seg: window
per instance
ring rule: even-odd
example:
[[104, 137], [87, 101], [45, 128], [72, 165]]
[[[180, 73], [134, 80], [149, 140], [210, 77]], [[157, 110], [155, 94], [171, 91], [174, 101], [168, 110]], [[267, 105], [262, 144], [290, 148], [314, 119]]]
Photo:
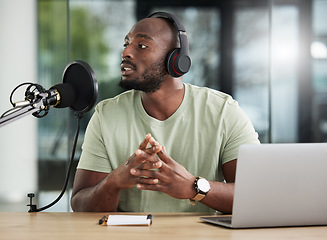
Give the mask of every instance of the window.
[[[327, 0], [302, 1], [298, 0], [235, 0], [199, 1], [167, 0], [163, 1], [129, 0], [68, 0], [64, 1], [38, 0], [38, 82], [47, 88], [61, 82], [63, 70], [68, 62], [78, 59], [88, 62], [95, 72], [99, 86], [98, 101], [118, 94], [123, 91], [117, 85], [120, 78], [120, 64], [124, 37], [137, 20], [146, 16], [151, 12], [159, 10], [175, 13], [180, 17], [185, 26], [189, 36], [192, 65], [190, 72], [184, 76], [184, 81], [197, 85], [210, 87], [230, 94], [236, 99], [252, 121], [260, 136], [261, 142], [320, 142], [327, 141], [327, 31], [325, 16], [327, 9]], [[60, 110], [52, 108], [48, 117], [40, 119], [38, 131], [39, 167], [39, 188], [41, 192], [53, 190], [59, 192], [66, 172], [66, 163], [70, 156], [71, 144], [76, 125], [74, 117], [68, 109]], [[92, 112], [89, 112], [83, 119], [75, 165], [78, 159], [85, 129]]]

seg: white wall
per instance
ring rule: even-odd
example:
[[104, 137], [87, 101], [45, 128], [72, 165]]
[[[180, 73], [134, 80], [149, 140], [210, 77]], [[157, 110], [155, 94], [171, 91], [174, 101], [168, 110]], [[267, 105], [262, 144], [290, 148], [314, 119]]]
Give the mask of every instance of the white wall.
[[[12, 90], [21, 83], [26, 82], [37, 82], [37, 47], [36, 0], [0, 0], [0, 115], [10, 108], [9, 97]], [[37, 185], [37, 119], [32, 116], [27, 116], [5, 126], [0, 127], [0, 204], [4, 204], [4, 202], [27, 202], [27, 193], [36, 191]], [[16, 95], [16, 100], [24, 100], [24, 92], [20, 92], [20, 94]]]

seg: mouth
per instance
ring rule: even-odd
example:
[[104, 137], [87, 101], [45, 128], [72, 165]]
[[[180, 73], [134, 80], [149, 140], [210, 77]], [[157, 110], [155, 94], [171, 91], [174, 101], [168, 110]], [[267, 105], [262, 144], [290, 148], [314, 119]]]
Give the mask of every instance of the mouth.
[[120, 70], [125, 71], [131, 71], [133, 69], [130, 67], [122, 67], [122, 69]]
[[136, 65], [130, 61], [128, 60], [123, 60], [120, 66], [121, 68], [121, 72], [122, 76], [124, 76], [132, 74], [136, 69]]

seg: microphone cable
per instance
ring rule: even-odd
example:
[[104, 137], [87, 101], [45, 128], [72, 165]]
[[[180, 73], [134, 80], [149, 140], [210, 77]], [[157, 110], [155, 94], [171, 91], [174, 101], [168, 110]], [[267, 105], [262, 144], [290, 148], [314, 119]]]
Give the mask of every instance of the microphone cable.
[[65, 182], [61, 192], [57, 198], [51, 203], [43, 207], [39, 208], [34, 204], [32, 204], [32, 198], [35, 196], [34, 193], [30, 193], [26, 195], [30, 198], [30, 204], [26, 205], [30, 207], [29, 211], [27, 212], [39, 212], [49, 208], [56, 204], [62, 197], [64, 195], [67, 188], [71, 172], [73, 161], [74, 160], [77, 143], [80, 129], [80, 125], [81, 119], [83, 116], [84, 115], [80, 113], [76, 113], [75, 115], [77, 119], [77, 126], [74, 139], [73, 147], [69, 164], [68, 170], [66, 176]]

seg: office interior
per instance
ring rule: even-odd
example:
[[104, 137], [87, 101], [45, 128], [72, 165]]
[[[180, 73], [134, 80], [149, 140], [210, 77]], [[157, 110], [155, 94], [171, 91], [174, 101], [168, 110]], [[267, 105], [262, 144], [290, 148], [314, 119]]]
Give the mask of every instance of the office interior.
[[[0, 0], [0, 95], [1, 99], [0, 110], [1, 114], [12, 107], [9, 101], [10, 94], [15, 87], [24, 82], [38, 83], [47, 89], [61, 82], [66, 65], [73, 60], [82, 60], [87, 62], [95, 72], [99, 88], [97, 101], [117, 95], [123, 91], [118, 85], [120, 78], [120, 64], [125, 36], [136, 21], [147, 16], [151, 12], [159, 10], [175, 13], [183, 22], [189, 35], [192, 68], [183, 78], [184, 82], [212, 88], [232, 95], [252, 121], [262, 143], [314, 143], [327, 141], [327, 26], [326, 22], [327, 0], [188, 0], [152, 0]], [[35, 193], [34, 203], [41, 207], [53, 201], [60, 193], [66, 176], [76, 127], [76, 118], [70, 109], [59, 109], [51, 108], [47, 116], [40, 118], [27, 116], [0, 128], [0, 211], [29, 211], [27, 193]], [[69, 183], [65, 195], [56, 205], [46, 211], [70, 212], [70, 197], [75, 168], [80, 154], [85, 130], [93, 110], [84, 115]], [[13, 94], [16, 101], [24, 100], [24, 87]]]

